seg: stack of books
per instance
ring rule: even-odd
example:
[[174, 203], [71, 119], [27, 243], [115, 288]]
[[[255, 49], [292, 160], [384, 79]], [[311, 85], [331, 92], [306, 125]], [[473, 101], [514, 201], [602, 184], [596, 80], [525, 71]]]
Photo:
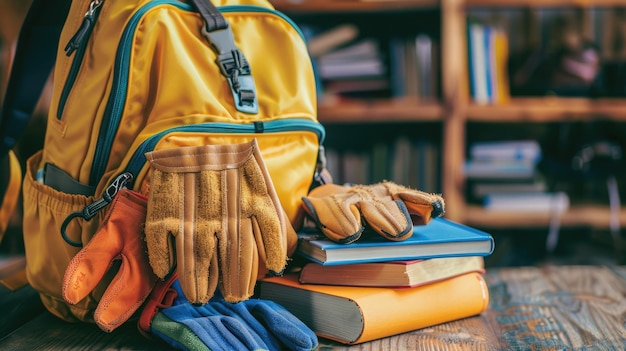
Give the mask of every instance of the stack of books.
[[368, 235], [351, 244], [339, 244], [326, 239], [322, 234], [301, 233], [297, 253], [307, 259], [300, 270], [277, 277], [265, 278], [260, 282], [259, 297], [279, 303], [310, 327], [318, 336], [347, 344], [356, 344], [477, 315], [486, 310], [489, 300], [488, 288], [484, 280], [484, 256], [490, 255], [495, 247], [493, 237], [486, 232], [442, 218], [436, 218], [426, 225], [415, 226], [413, 235], [405, 241], [389, 241], [377, 235]]
[[509, 44], [508, 37], [504, 30], [495, 26], [484, 24], [472, 19], [468, 21], [467, 35], [468, 49], [468, 68], [470, 79], [470, 91], [473, 101], [478, 104], [502, 104], [507, 103], [510, 99], [510, 90], [508, 78], [507, 64], [509, 57]]
[[537, 140], [516, 140], [482, 141], [470, 144], [469, 157], [464, 167], [470, 193], [470, 200], [481, 202], [486, 210], [492, 211], [535, 212], [563, 212], [569, 208], [569, 198], [566, 193], [549, 191], [545, 180], [538, 167], [542, 157], [542, 150]]

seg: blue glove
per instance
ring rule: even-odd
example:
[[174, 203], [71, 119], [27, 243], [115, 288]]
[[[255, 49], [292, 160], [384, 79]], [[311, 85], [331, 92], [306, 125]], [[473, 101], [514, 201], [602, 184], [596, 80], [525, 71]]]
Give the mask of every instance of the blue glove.
[[317, 349], [318, 341], [316, 335], [301, 321], [277, 303], [268, 300], [250, 299], [236, 303], [226, 302], [218, 292], [206, 305], [191, 305], [185, 298], [178, 282], [176, 280], [172, 286], [179, 293], [172, 306], [161, 310], [157, 313], [152, 321], [151, 328], [152, 333], [174, 347], [183, 350], [209, 350], [213, 351], [224, 350], [284, 350], [282, 349], [307, 351]]

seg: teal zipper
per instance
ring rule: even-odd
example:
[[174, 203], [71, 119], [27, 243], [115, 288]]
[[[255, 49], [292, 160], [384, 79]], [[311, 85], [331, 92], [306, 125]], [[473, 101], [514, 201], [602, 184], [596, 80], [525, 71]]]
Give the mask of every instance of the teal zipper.
[[67, 56], [74, 55], [63, 89], [61, 93], [57, 110], [57, 119], [60, 120], [62, 116], [69, 94], [74, 84], [82, 63], [86, 51], [87, 43], [93, 31], [94, 26], [97, 21], [104, 0], [92, 0], [90, 4], [89, 8], [85, 14], [81, 25], [66, 45], [64, 49]]
[[177, 126], [155, 134], [146, 139], [134, 152], [125, 170], [136, 177], [146, 162], [145, 153], [152, 151], [158, 142], [165, 136], [171, 133], [222, 133], [245, 134], [268, 133], [290, 132], [297, 131], [308, 131], [316, 134], [320, 145], [323, 144], [325, 137], [325, 129], [320, 123], [307, 119], [294, 118], [294, 119], [277, 120], [265, 122], [258, 122], [251, 124], [243, 124], [221, 123], [210, 122], [197, 124]]
[[[145, 13], [157, 6], [170, 5], [186, 11], [195, 11], [193, 7], [187, 4], [172, 0], [156, 0], [147, 4], [135, 12], [123, 32], [117, 52], [114, 68], [114, 77], [112, 85], [115, 89], [109, 96], [99, 133], [98, 141], [96, 147], [92, 167], [90, 174], [89, 184], [95, 187], [105, 172], [113, 142], [121, 121], [121, 117], [127, 95], [130, 53], [132, 46], [131, 40], [139, 22]], [[221, 12], [254, 12], [271, 13], [284, 20], [296, 29], [303, 41], [304, 35], [296, 24], [282, 13], [275, 10], [251, 5], [239, 6], [230, 5], [219, 7]]]

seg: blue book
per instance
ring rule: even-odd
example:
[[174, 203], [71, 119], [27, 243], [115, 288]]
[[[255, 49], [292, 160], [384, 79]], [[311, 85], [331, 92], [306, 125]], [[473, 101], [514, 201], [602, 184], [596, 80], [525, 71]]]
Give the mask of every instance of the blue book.
[[297, 253], [315, 262], [325, 265], [352, 264], [370, 262], [381, 262], [395, 260], [407, 260], [446, 257], [479, 256], [488, 256], [493, 252], [495, 245], [493, 237], [487, 232], [442, 218], [435, 218], [426, 225], [418, 225], [414, 227], [413, 236], [403, 241], [390, 241], [376, 234], [365, 235], [357, 241], [351, 244], [340, 244], [327, 239], [322, 234], [316, 235], [301, 234]]

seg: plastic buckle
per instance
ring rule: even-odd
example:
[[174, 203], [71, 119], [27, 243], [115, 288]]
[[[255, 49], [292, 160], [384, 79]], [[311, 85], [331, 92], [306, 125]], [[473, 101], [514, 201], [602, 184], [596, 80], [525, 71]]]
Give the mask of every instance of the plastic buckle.
[[252, 76], [250, 67], [242, 52], [235, 46], [234, 37], [230, 25], [226, 28], [209, 32], [204, 26], [202, 32], [217, 53], [217, 63], [221, 73], [226, 77], [232, 92], [237, 110], [246, 113], [254, 114], [258, 113], [258, 103], [254, 79]]

